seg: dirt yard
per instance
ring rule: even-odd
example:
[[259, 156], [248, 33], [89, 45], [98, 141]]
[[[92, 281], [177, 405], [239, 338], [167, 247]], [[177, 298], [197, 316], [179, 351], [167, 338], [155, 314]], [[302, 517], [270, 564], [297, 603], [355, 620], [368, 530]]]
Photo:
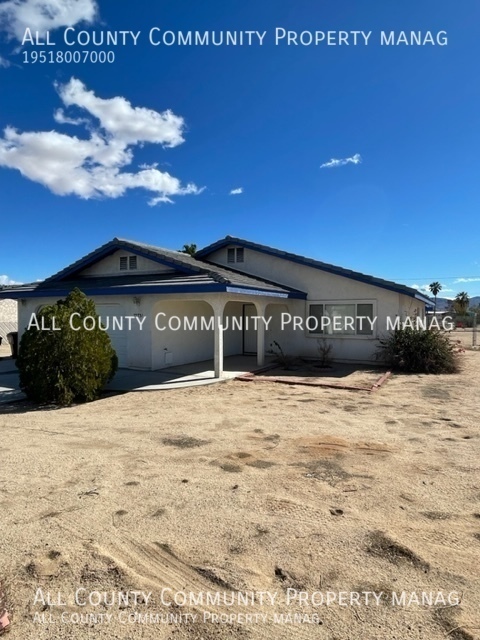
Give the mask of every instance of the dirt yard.
[[[467, 350], [462, 374], [451, 376], [395, 375], [376, 393], [238, 381], [184, 390], [132, 393], [62, 410], [32, 410], [25, 404], [2, 407], [0, 417], [0, 581], [6, 593], [12, 623], [9, 638], [25, 640], [96, 638], [195, 639], [264, 639], [387, 640], [430, 639], [465, 640], [480, 638], [480, 440], [479, 425], [480, 353]], [[182, 604], [190, 592], [196, 597], [217, 592], [229, 597], [220, 603]], [[236, 596], [253, 592], [256, 601], [248, 606]], [[117, 596], [134, 590], [145, 593], [120, 601]], [[275, 594], [274, 601], [259, 602], [259, 592]], [[210, 617], [221, 613], [231, 616], [225, 624]], [[421, 604], [422, 591], [436, 604]], [[247, 614], [263, 614], [266, 619], [241, 617]], [[360, 594], [360, 601], [351, 603], [351, 593]], [[393, 600], [407, 592], [403, 605]], [[338, 599], [326, 605], [328, 592]]]

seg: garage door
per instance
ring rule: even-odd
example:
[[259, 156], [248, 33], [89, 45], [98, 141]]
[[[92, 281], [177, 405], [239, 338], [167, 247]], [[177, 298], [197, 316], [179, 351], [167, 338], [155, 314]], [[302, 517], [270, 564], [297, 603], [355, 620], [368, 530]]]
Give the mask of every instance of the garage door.
[[113, 316], [121, 320], [121, 317], [125, 315], [121, 305], [117, 304], [103, 304], [101, 305], [96, 305], [97, 314], [102, 317], [102, 325], [106, 326], [108, 317], [108, 322], [109, 328], [107, 332], [111, 340], [112, 345], [118, 357], [119, 367], [127, 367], [127, 348], [128, 330], [124, 329], [123, 331], [117, 328], [113, 328]]

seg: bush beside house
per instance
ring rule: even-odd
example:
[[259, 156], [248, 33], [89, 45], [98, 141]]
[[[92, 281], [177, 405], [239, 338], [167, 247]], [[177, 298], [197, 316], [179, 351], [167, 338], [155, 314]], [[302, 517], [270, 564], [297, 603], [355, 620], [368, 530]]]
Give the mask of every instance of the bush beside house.
[[[97, 321], [94, 329], [90, 331], [83, 328], [75, 331], [70, 325], [71, 314], [78, 313], [76, 324], [81, 325], [81, 319], [90, 316], [97, 318], [94, 302], [86, 297], [80, 290], [75, 289], [65, 299], [44, 307], [36, 314], [37, 326], [31, 326], [22, 335], [17, 363], [20, 375], [20, 386], [28, 398], [36, 402], [69, 405], [75, 402], [86, 402], [96, 399], [106, 384], [114, 377], [118, 364], [118, 360], [107, 333], [99, 328]], [[52, 328], [54, 323], [57, 330], [43, 330], [41, 327]]]
[[451, 341], [448, 336], [437, 329], [426, 329], [407, 327], [396, 329], [388, 336], [380, 341], [378, 357], [394, 369], [405, 372], [435, 374], [456, 373], [460, 370], [458, 349]]

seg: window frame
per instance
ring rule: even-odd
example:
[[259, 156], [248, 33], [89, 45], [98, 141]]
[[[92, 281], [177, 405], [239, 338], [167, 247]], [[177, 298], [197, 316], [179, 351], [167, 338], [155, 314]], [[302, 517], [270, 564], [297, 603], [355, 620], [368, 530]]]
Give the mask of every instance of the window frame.
[[[346, 299], [336, 300], [328, 299], [326, 300], [307, 300], [305, 311], [305, 336], [308, 338], [342, 339], [365, 340], [374, 340], [378, 339], [378, 324], [377, 299]], [[355, 326], [355, 333], [326, 333], [321, 331], [313, 333], [309, 331], [306, 320], [310, 316], [315, 315], [310, 312], [311, 305], [323, 305], [323, 315], [325, 315], [325, 307], [328, 305], [355, 305], [355, 317], [358, 317], [357, 309], [359, 305], [364, 305], [367, 304], [372, 305], [372, 310], [373, 318], [377, 318], [371, 334], [361, 334], [357, 333], [357, 326]]]

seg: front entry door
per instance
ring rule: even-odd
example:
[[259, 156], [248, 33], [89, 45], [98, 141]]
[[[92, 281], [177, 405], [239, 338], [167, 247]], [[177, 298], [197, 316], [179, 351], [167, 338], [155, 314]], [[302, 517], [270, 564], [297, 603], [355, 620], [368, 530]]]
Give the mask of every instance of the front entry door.
[[257, 315], [255, 304], [243, 304], [243, 354], [248, 355], [252, 355], [257, 353], [257, 334], [255, 322], [252, 318]]

